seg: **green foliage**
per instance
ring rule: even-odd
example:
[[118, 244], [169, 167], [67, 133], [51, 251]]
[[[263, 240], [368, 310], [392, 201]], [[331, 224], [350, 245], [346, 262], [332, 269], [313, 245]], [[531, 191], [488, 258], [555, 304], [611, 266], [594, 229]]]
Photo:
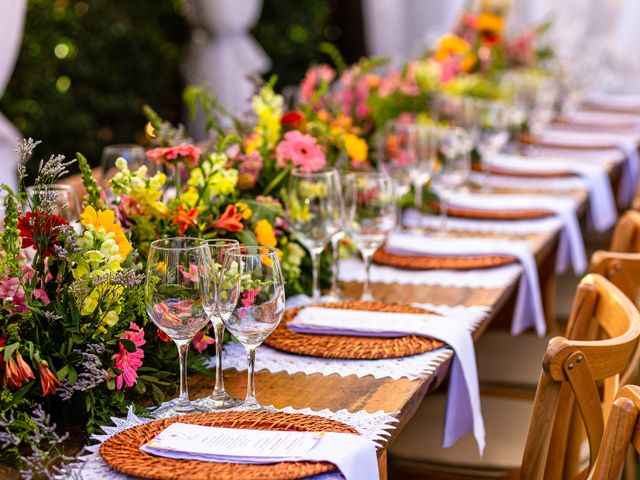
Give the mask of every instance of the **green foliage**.
[[104, 203], [100, 198], [102, 190], [98, 185], [94, 177], [90, 166], [85, 156], [78, 152], [77, 151], [76, 156], [82, 177], [83, 184], [87, 192], [85, 199], [86, 203], [96, 208], [104, 208]]
[[275, 73], [279, 79], [278, 86], [297, 85], [302, 78], [308, 65], [329, 60], [319, 49], [320, 43], [334, 40], [329, 22], [333, 12], [332, 2], [324, 0], [278, 0], [264, 2], [261, 18], [252, 33], [270, 58], [272, 63], [272, 68], [265, 78]]
[[181, 115], [180, 86], [178, 69], [189, 34], [189, 28], [181, 13], [182, 0], [135, 0], [29, 0], [24, 36], [15, 71], [0, 104], [0, 108], [25, 137], [37, 137], [45, 140], [44, 157], [59, 151], [70, 159], [78, 149], [92, 159], [99, 159], [102, 147], [107, 144], [139, 142], [144, 140], [142, 106], [145, 102], [152, 102], [165, 118], [176, 119]]

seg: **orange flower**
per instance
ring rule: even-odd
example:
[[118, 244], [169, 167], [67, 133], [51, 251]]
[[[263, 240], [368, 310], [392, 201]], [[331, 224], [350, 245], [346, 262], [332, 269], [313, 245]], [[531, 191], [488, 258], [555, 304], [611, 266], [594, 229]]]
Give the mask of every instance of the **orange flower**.
[[16, 389], [31, 380], [35, 379], [33, 372], [30, 366], [25, 362], [20, 353], [16, 353], [14, 356], [10, 357], [5, 366], [5, 376], [4, 380], [5, 386]]
[[189, 227], [197, 225], [196, 221], [198, 214], [198, 210], [196, 207], [189, 209], [183, 204], [180, 204], [177, 212], [171, 224], [179, 226], [179, 234], [183, 235]]
[[225, 211], [218, 220], [212, 223], [211, 227], [217, 229], [238, 232], [242, 231], [244, 228], [242, 221], [243, 213], [238, 211], [234, 205], [228, 205]]
[[44, 396], [55, 393], [60, 383], [56, 376], [54, 375], [48, 367], [48, 363], [46, 361], [42, 360], [38, 365], [39, 372], [42, 391]]

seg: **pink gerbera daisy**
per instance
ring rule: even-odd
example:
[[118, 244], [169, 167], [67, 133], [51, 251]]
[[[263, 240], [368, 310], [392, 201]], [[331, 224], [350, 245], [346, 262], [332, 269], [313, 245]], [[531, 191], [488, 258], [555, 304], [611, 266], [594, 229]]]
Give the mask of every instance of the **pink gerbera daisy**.
[[133, 342], [137, 348], [135, 352], [129, 352], [120, 342], [119, 347], [119, 353], [114, 354], [112, 357], [115, 361], [115, 368], [123, 372], [115, 377], [117, 390], [123, 389], [123, 383], [130, 389], [137, 381], [137, 370], [143, 365], [144, 352], [140, 347], [145, 344], [144, 330], [133, 322], [129, 325], [129, 329], [122, 334], [121, 338], [129, 340]]
[[304, 134], [297, 130], [293, 130], [286, 133], [283, 140], [279, 143], [276, 149], [276, 156], [278, 164], [281, 168], [285, 167], [288, 161], [299, 167], [301, 172], [308, 173], [322, 169], [326, 165], [325, 155], [317, 143], [316, 139], [312, 135]]

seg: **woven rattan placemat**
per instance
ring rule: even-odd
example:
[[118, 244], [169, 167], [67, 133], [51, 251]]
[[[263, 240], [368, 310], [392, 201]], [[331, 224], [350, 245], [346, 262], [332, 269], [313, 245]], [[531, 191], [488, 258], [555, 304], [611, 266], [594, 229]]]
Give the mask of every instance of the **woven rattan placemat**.
[[267, 430], [302, 431], [357, 433], [355, 429], [345, 424], [319, 416], [263, 411], [230, 411], [207, 413], [183, 416], [149, 422], [126, 430], [111, 437], [100, 446], [100, 455], [114, 469], [126, 474], [149, 479], [176, 480], [257, 480], [298, 479], [331, 471], [336, 468], [333, 464], [326, 462], [283, 462], [261, 465], [208, 462], [193, 460], [176, 460], [151, 455], [141, 451], [139, 447], [150, 440], [172, 423], [177, 422], [219, 427]]
[[514, 263], [518, 261], [516, 257], [508, 255], [486, 255], [464, 256], [417, 255], [413, 256], [409, 255], [396, 255], [385, 250], [383, 246], [373, 254], [373, 262], [377, 264], [403, 269], [412, 270], [430, 270], [434, 269], [465, 270], [496, 267]]
[[[286, 325], [289, 321], [293, 320], [301, 308], [297, 308], [286, 311], [280, 324], [270, 337], [265, 340], [265, 344], [273, 348], [290, 353], [325, 358], [350, 359], [374, 359], [395, 358], [423, 353], [442, 347], [443, 343], [433, 339], [416, 336], [406, 336], [394, 338], [367, 337], [336, 335], [307, 334], [292, 332]], [[323, 304], [323, 307], [330, 308], [407, 313], [419, 313], [424, 314], [425, 310], [416, 308], [406, 305], [377, 302], [364, 302], [354, 301]]]

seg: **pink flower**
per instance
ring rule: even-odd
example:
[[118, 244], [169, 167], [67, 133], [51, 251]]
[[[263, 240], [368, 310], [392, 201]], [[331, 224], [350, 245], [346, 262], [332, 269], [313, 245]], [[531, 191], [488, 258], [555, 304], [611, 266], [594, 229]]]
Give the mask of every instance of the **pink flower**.
[[299, 94], [301, 102], [305, 103], [309, 102], [318, 88], [324, 83], [330, 83], [335, 77], [335, 70], [326, 64], [318, 64], [320, 65], [313, 66], [308, 69], [300, 85], [300, 92]]
[[191, 144], [182, 144], [172, 147], [160, 147], [147, 151], [146, 155], [149, 159], [159, 163], [174, 163], [177, 161], [183, 161], [192, 166], [197, 166], [201, 153], [202, 149]]
[[13, 306], [15, 311], [20, 312], [24, 312], [28, 311], [25, 299], [25, 292], [18, 277], [11, 277], [0, 280], [0, 298], [3, 304], [9, 303]]
[[238, 185], [240, 189], [248, 189], [253, 187], [256, 183], [263, 165], [263, 158], [257, 150], [247, 154], [240, 154], [238, 158], [240, 162], [238, 167], [239, 173]]
[[195, 336], [192, 341], [195, 349], [201, 354], [209, 345], [215, 344], [215, 339], [207, 335], [204, 331], [199, 331]]
[[279, 143], [276, 149], [277, 164], [283, 169], [289, 161], [299, 167], [301, 172], [307, 173], [314, 172], [323, 168], [326, 164], [325, 155], [319, 147], [315, 138], [307, 134], [303, 134], [297, 130], [293, 130], [286, 133], [283, 140]]
[[247, 308], [253, 305], [255, 298], [260, 292], [261, 291], [258, 287], [258, 289], [253, 289], [244, 291], [242, 294], [241, 298], [241, 302], [243, 307]]
[[115, 368], [123, 372], [116, 376], [116, 386], [119, 391], [123, 388], [123, 383], [129, 388], [133, 386], [137, 381], [137, 370], [143, 365], [144, 352], [140, 347], [146, 343], [144, 337], [144, 330], [132, 322], [129, 327], [129, 329], [122, 334], [121, 338], [129, 340], [135, 344], [136, 348], [136, 352], [129, 352], [120, 342], [119, 349], [119, 353], [114, 354], [111, 358], [115, 360]]

